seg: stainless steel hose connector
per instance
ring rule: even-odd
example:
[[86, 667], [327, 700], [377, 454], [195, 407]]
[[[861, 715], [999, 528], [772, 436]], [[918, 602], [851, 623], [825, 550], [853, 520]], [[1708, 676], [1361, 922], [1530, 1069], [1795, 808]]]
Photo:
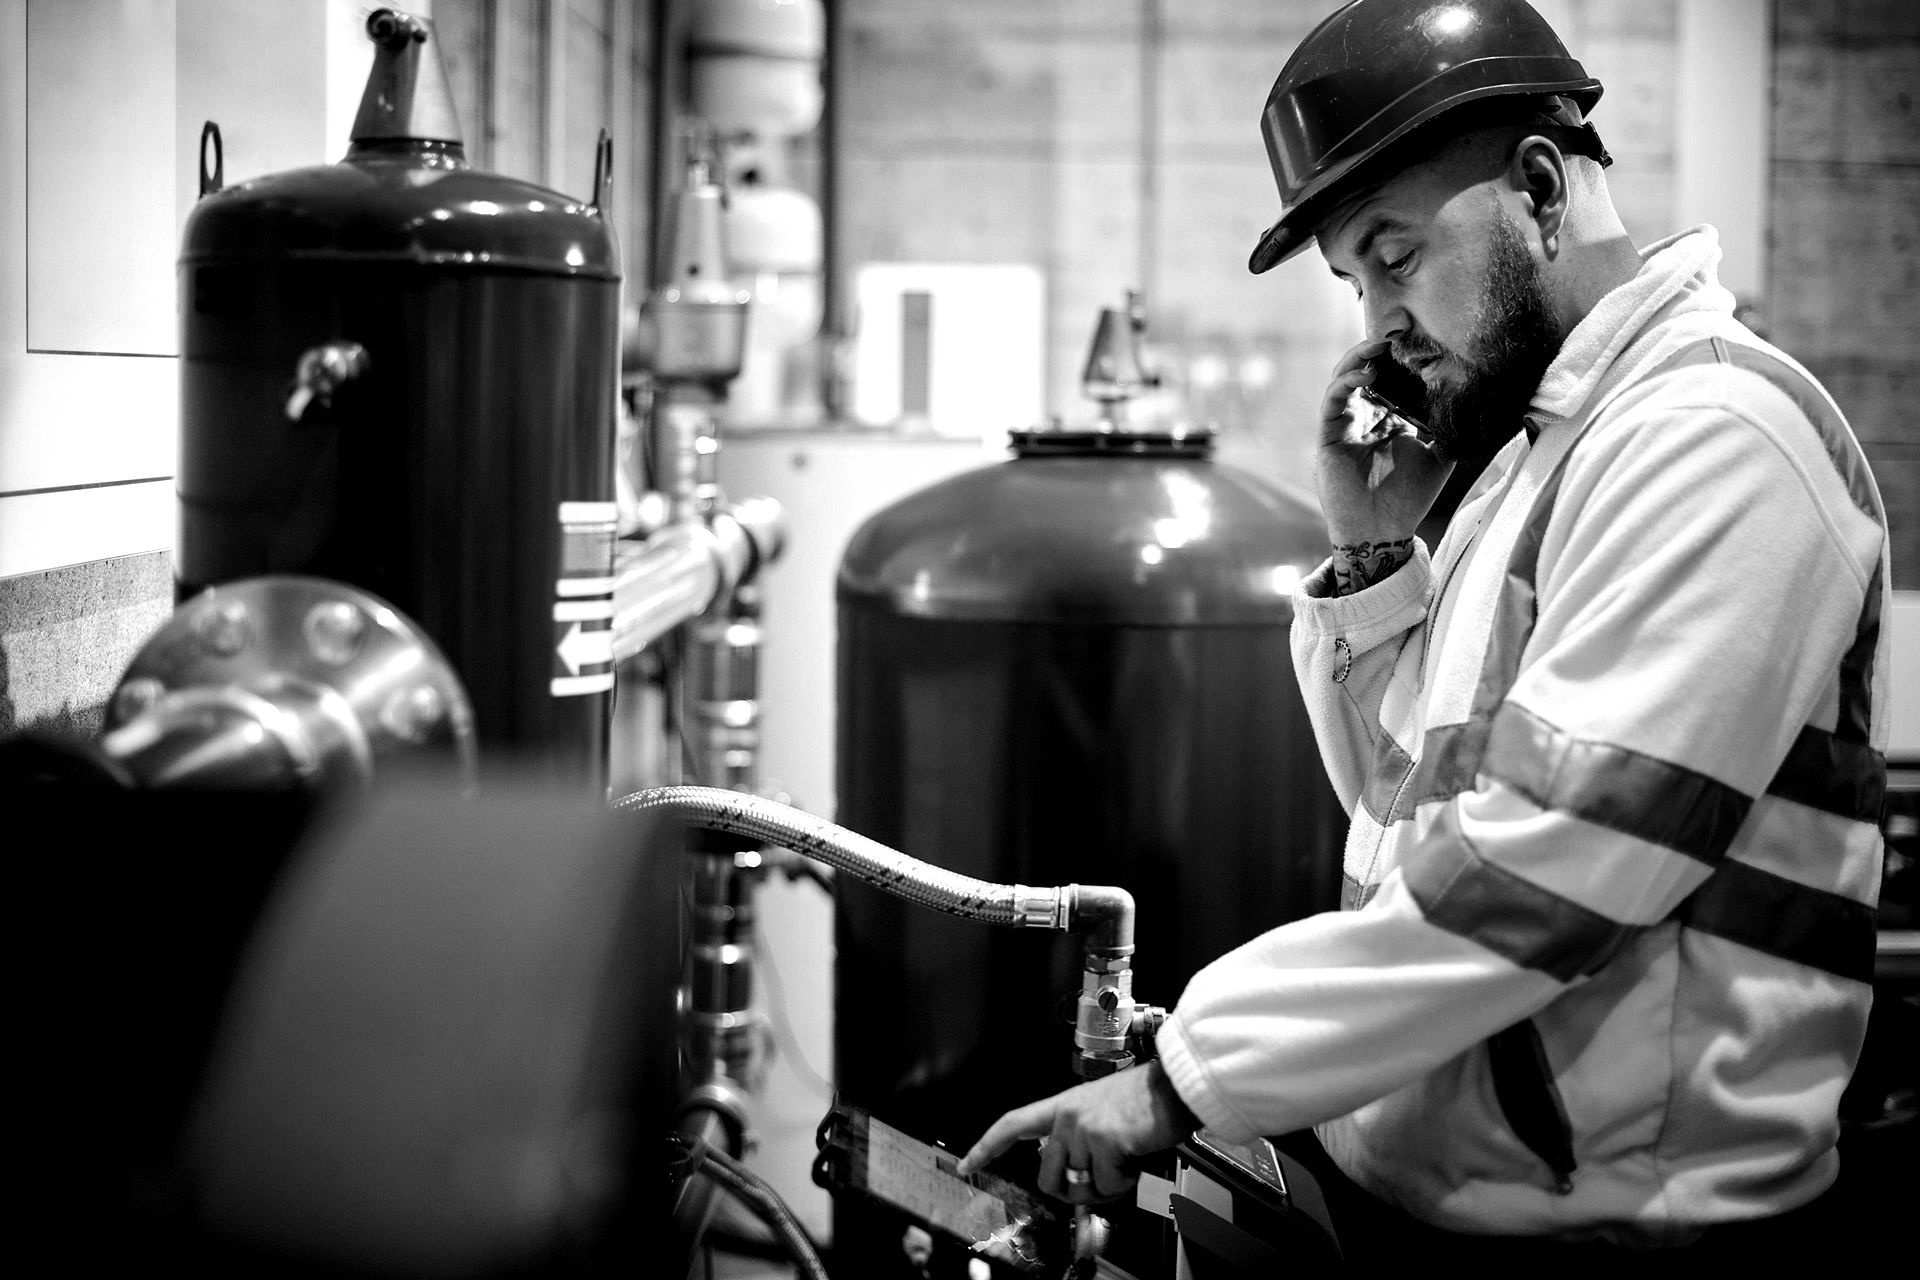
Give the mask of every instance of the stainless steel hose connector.
[[738, 791], [701, 786], [669, 786], [638, 791], [614, 802], [620, 810], [664, 810], [691, 825], [750, 837], [810, 857], [871, 883], [910, 902], [958, 916], [1002, 925], [1065, 929], [1068, 923], [1064, 889], [998, 884], [956, 873], [920, 860], [802, 810]]

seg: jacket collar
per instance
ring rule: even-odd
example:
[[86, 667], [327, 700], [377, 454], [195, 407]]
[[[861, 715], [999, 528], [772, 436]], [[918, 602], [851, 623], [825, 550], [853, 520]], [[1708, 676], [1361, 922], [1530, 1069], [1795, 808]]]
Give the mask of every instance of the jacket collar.
[[1647, 245], [1641, 252], [1642, 266], [1635, 276], [1606, 295], [1573, 329], [1536, 389], [1528, 415], [1528, 436], [1534, 438], [1542, 427], [1579, 416], [1592, 401], [1624, 352], [1669, 308], [1734, 311], [1734, 296], [1718, 283], [1716, 270], [1721, 254], [1716, 229], [1704, 224]]

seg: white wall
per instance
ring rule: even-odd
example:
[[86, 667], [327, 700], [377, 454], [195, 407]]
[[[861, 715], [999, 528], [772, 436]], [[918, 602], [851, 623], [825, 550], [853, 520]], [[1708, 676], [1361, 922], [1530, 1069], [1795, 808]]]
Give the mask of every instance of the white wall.
[[216, 120], [223, 135], [225, 182], [339, 158], [371, 57], [361, 5], [342, 0], [0, 0], [0, 577], [172, 547], [175, 522], [173, 486], [178, 418], [174, 265], [185, 218], [198, 197], [201, 126]]

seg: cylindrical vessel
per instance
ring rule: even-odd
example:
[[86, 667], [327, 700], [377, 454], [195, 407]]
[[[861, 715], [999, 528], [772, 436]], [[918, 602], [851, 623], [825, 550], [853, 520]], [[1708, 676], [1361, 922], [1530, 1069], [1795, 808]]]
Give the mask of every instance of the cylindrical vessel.
[[[1291, 587], [1326, 554], [1325, 534], [1313, 510], [1247, 474], [1212, 462], [1210, 434], [1101, 432], [1017, 434], [1015, 458], [941, 482], [876, 514], [852, 539], [838, 575], [838, 822], [929, 862], [994, 882], [1118, 884], [1138, 901], [1135, 998], [1172, 1006], [1191, 973], [1226, 949], [1280, 923], [1337, 905], [1344, 816], [1327, 782], [1292, 671], [1288, 639]], [[1000, 1112], [1071, 1085], [1072, 1013], [1081, 970], [1077, 941], [941, 917], [842, 878], [837, 907], [836, 1070], [842, 1097], [916, 1134], [963, 1151]]]
[[274, 174], [202, 196], [187, 223], [180, 262], [181, 370], [180, 532], [176, 571], [180, 599], [216, 583], [263, 574], [306, 574], [346, 581], [386, 599], [423, 628], [446, 655], [471, 695], [482, 760], [509, 755], [549, 763], [557, 774], [603, 787], [611, 685], [615, 405], [618, 385], [619, 281], [617, 246], [597, 191], [588, 203], [535, 185], [469, 168], [457, 141], [411, 136], [391, 122], [361, 131], [343, 162]]

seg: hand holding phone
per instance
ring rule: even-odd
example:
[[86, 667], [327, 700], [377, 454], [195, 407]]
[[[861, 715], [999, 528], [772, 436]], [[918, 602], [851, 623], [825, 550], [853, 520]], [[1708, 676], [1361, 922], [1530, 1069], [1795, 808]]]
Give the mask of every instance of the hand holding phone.
[[1371, 382], [1359, 388], [1359, 394], [1387, 412], [1395, 414], [1425, 437], [1430, 435], [1426, 423], [1428, 392], [1424, 382], [1417, 373], [1392, 359], [1390, 354], [1383, 353], [1366, 362], [1373, 375]]
[[[1435, 456], [1422, 438], [1425, 388], [1416, 374], [1392, 361], [1386, 340], [1368, 340], [1349, 350], [1336, 365], [1322, 404], [1316, 480], [1331, 540], [1336, 547], [1375, 545], [1409, 540], [1446, 481], [1450, 467]], [[1353, 401], [1357, 395], [1375, 404], [1384, 400], [1391, 409], [1363, 427], [1356, 419]]]

